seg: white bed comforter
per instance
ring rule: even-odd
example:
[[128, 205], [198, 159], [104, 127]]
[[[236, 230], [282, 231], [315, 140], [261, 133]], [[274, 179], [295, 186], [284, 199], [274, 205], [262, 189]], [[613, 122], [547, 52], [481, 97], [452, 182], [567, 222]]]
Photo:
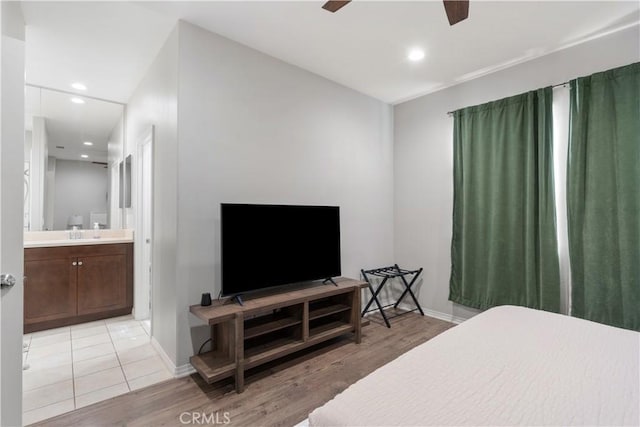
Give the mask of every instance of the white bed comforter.
[[408, 352], [354, 384], [309, 416], [310, 426], [388, 426], [445, 425], [501, 426], [640, 425], [640, 333], [611, 327], [566, 316], [513, 306], [504, 306], [491, 309], [449, 330]]

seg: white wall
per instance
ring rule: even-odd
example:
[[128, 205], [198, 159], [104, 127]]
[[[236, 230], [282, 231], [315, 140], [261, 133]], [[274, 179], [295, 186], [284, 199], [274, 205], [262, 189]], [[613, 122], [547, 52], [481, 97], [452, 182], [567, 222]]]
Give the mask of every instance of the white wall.
[[468, 318], [477, 312], [448, 301], [451, 262], [450, 255], [452, 220], [453, 186], [452, 134], [453, 120], [446, 112], [490, 101], [624, 65], [640, 60], [640, 32], [637, 26], [630, 29], [558, 52], [398, 105], [394, 107], [394, 127], [395, 257], [399, 263], [410, 267], [421, 266], [425, 268], [419, 299], [424, 308], [450, 316]]
[[[169, 37], [127, 105], [126, 139], [129, 144], [133, 144], [150, 126], [155, 125], [154, 180], [154, 194], [153, 207], [155, 214], [154, 227], [152, 279], [153, 283], [152, 296], [152, 303], [154, 311], [152, 318], [152, 332], [155, 339], [162, 347], [169, 358], [175, 363], [177, 334], [176, 301], [177, 293], [186, 289], [183, 280], [178, 281], [176, 269], [178, 195], [177, 190], [178, 177], [177, 164], [178, 149], [177, 120], [178, 54], [178, 32], [177, 27]], [[189, 332], [181, 330], [182, 335]]]
[[46, 119], [42, 117], [33, 117], [33, 127], [31, 143], [30, 170], [30, 185], [31, 189], [30, 194], [30, 230], [37, 231], [44, 229], [46, 174], [48, 166], [48, 136], [46, 124]]
[[53, 224], [54, 230], [62, 230], [67, 229], [68, 220], [71, 215], [83, 215], [83, 226], [85, 230], [91, 229], [90, 212], [101, 213], [107, 212], [108, 172], [104, 166], [85, 161], [67, 160], [57, 159], [55, 169], [54, 219]]
[[[135, 163], [134, 158], [137, 154], [137, 144], [140, 144], [141, 135], [130, 135], [124, 144], [123, 151], [123, 161], [127, 163], [127, 157], [131, 156], [131, 162], [126, 169], [125, 174], [129, 174], [128, 178], [125, 177], [124, 185], [121, 187], [125, 192], [130, 191], [129, 196], [125, 195], [125, 199], [128, 197], [131, 202], [130, 207], [123, 207], [123, 228], [135, 228], [135, 210], [133, 205], [133, 201], [135, 196], [134, 191], [135, 189], [133, 185], [134, 177], [134, 171]], [[131, 188], [125, 188], [127, 182], [131, 184]], [[123, 199], [123, 204], [126, 205], [126, 200]], [[143, 130], [143, 134], [147, 131]]]
[[47, 162], [47, 168], [45, 178], [44, 201], [44, 230], [54, 230], [54, 209], [56, 189], [55, 188], [56, 166], [56, 158], [49, 156]]
[[114, 229], [118, 229], [123, 228], [123, 217], [122, 210], [119, 206], [120, 190], [120, 186], [119, 167], [120, 163], [124, 158], [124, 112], [123, 115], [113, 129], [109, 137], [107, 155], [109, 188], [108, 215], [109, 228]]

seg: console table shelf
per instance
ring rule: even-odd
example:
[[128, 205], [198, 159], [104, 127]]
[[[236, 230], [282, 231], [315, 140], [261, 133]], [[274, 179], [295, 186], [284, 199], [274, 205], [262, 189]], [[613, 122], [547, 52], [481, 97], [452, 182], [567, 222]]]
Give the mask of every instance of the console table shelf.
[[236, 368], [235, 361], [230, 359], [227, 354], [217, 351], [212, 351], [191, 357], [191, 365], [209, 382], [214, 382], [223, 379], [232, 375]]
[[311, 320], [350, 310], [352, 308], [348, 305], [344, 304], [332, 304], [321, 307], [310, 309], [309, 318]]
[[310, 328], [310, 335], [311, 339], [317, 340], [318, 342], [332, 338], [343, 334], [351, 331], [351, 326], [343, 322], [335, 321], [328, 323], [322, 324], [318, 326]]
[[211, 326], [213, 350], [191, 357], [191, 364], [208, 384], [229, 377], [235, 376], [236, 392], [241, 393], [244, 388], [244, 371], [327, 340], [353, 332], [357, 344], [361, 339], [361, 289], [367, 286], [366, 282], [343, 278], [339, 278], [336, 285], [321, 285], [297, 289], [277, 294], [246, 300], [243, 306], [231, 303], [205, 307], [195, 305], [190, 307], [190, 312]]
[[252, 319], [245, 322], [245, 326], [244, 339], [246, 340], [252, 338], [292, 326], [301, 324], [301, 320], [291, 317], [278, 318], [277, 316], [274, 316], [273, 320], [269, 320], [265, 319], [264, 323], [259, 322], [262, 318]]
[[259, 365], [289, 354], [296, 351], [301, 348], [304, 343], [300, 340], [296, 340], [291, 338], [280, 338], [266, 344], [246, 349], [244, 364], [245, 369], [249, 369]]

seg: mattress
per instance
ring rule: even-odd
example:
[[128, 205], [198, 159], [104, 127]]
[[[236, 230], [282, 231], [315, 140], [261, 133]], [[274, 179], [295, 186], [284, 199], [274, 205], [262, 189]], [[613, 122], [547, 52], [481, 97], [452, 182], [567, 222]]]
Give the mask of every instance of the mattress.
[[502, 306], [488, 310], [411, 350], [352, 385], [323, 406], [313, 411], [309, 417], [310, 426], [424, 426], [428, 425], [485, 426], [501, 426], [640, 425], [640, 333], [611, 327], [571, 317], [514, 306]]

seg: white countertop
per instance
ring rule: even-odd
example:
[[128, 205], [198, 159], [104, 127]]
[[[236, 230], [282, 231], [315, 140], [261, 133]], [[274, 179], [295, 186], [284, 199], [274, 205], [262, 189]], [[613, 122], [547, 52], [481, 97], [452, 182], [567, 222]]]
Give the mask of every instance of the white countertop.
[[24, 248], [49, 247], [69, 246], [90, 245], [108, 244], [129, 243], [133, 243], [133, 230], [129, 229], [121, 230], [99, 230], [100, 238], [93, 238], [95, 232], [92, 230], [84, 230], [83, 232], [88, 238], [76, 239], [69, 239], [69, 231], [46, 231], [24, 232]]
[[54, 240], [28, 241], [24, 241], [24, 248], [47, 247], [69, 246], [84, 245], [112, 244], [123, 243], [132, 243], [134, 239], [128, 238], [100, 238], [96, 239], [76, 239]]

